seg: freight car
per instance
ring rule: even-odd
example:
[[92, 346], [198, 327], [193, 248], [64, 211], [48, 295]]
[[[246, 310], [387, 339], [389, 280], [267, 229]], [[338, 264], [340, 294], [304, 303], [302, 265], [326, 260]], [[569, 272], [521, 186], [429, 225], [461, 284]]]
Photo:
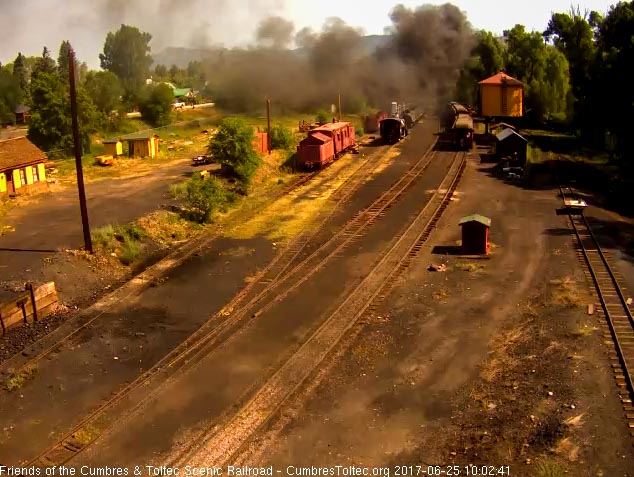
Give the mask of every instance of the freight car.
[[380, 111], [374, 115], [366, 115], [364, 123], [364, 129], [365, 133], [375, 133], [379, 131], [379, 125], [382, 120], [387, 118], [388, 114], [384, 111]]
[[356, 151], [355, 127], [348, 122], [335, 122], [320, 126], [309, 131], [307, 137], [301, 141], [297, 149], [297, 164], [301, 167], [307, 169], [321, 168], [333, 161], [348, 151]]
[[397, 118], [386, 118], [380, 122], [379, 126], [380, 134], [385, 144], [395, 144], [408, 134], [404, 120]]
[[440, 142], [450, 146], [450, 147], [462, 150], [470, 150], [473, 146], [474, 132], [473, 119], [468, 108], [461, 104], [454, 102], [450, 102], [447, 106], [443, 114], [441, 124], [443, 130], [441, 134], [442, 138]]

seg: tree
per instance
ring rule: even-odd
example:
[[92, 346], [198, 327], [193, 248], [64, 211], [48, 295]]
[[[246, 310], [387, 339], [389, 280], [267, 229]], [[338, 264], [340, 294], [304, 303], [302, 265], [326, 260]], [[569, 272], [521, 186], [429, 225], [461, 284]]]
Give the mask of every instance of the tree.
[[114, 33], [110, 32], [106, 38], [103, 52], [99, 55], [102, 69], [115, 73], [119, 78], [127, 94], [133, 94], [141, 88], [149, 76], [150, 67], [152, 63], [149, 43], [152, 37], [149, 33], [141, 32], [138, 28], [122, 24], [119, 30]]
[[59, 51], [58, 60], [58, 73], [60, 77], [64, 83], [69, 83], [69, 53], [72, 48], [69, 41], [66, 40], [61, 43]]
[[608, 131], [617, 137], [617, 152], [620, 158], [630, 154], [634, 143], [634, 138], [631, 131], [634, 126], [634, 93], [631, 87], [631, 66], [634, 59], [634, 44], [632, 40], [632, 31], [634, 31], [634, 2], [621, 2], [611, 8], [604, 20], [600, 23], [597, 43], [598, 53], [594, 71], [593, 84], [594, 100], [598, 106], [596, 110], [601, 113], [602, 123]]
[[598, 33], [598, 28], [602, 21], [601, 15], [595, 12], [582, 15], [579, 10], [571, 9], [570, 13], [553, 13], [547, 27], [543, 34], [544, 38], [564, 54], [568, 62], [572, 96], [571, 101], [574, 123], [584, 136], [588, 136], [588, 132], [596, 131], [594, 118], [596, 113], [592, 98], [594, 96], [592, 74], [593, 65], [596, 60], [597, 48], [595, 39]]
[[50, 52], [46, 46], [43, 49], [42, 56], [38, 59], [33, 68], [31, 72], [31, 81], [41, 74], [57, 74], [57, 68], [54, 60], [50, 56]]
[[30, 74], [27, 68], [24, 55], [18, 52], [18, 55], [14, 61], [13, 66], [13, 75], [22, 91], [26, 93], [28, 89], [28, 85], [30, 78]]
[[253, 128], [240, 118], [225, 118], [219, 125], [216, 134], [211, 140], [208, 149], [209, 153], [224, 167], [228, 169], [238, 180], [245, 187], [250, 183], [261, 163], [261, 159], [257, 153], [253, 150], [253, 144], [255, 137]]
[[4, 122], [13, 121], [15, 118], [14, 113], [16, 106], [22, 102], [24, 94], [16, 78], [8, 71], [4, 69], [0, 69], [0, 122]]
[[501, 41], [490, 32], [486, 31], [478, 31], [476, 34], [476, 43], [471, 53], [471, 56], [461, 70], [457, 83], [456, 99], [461, 102], [465, 102], [471, 104], [475, 103], [477, 83], [482, 80], [504, 70], [504, 64], [505, 48]]
[[[69, 90], [57, 74], [42, 72], [34, 77], [31, 84], [31, 119], [29, 125], [28, 138], [44, 151], [59, 150], [70, 152], [73, 144]], [[80, 139], [85, 152], [90, 151], [90, 134], [96, 132], [99, 121], [98, 114], [92, 102], [83, 89], [77, 88], [77, 99]]]
[[159, 79], [166, 79], [168, 76], [168, 71], [165, 65], [159, 64], [154, 69], [154, 73], [158, 80]]
[[87, 93], [93, 102], [97, 110], [103, 114], [108, 115], [119, 108], [121, 104], [121, 97], [124, 92], [118, 77], [113, 73], [109, 71], [101, 71], [97, 72], [91, 71], [87, 74], [84, 84]]
[[157, 85], [148, 87], [142, 100], [139, 107], [142, 117], [145, 121], [154, 126], [160, 126], [169, 124], [172, 110], [173, 92], [169, 86], [164, 84]]

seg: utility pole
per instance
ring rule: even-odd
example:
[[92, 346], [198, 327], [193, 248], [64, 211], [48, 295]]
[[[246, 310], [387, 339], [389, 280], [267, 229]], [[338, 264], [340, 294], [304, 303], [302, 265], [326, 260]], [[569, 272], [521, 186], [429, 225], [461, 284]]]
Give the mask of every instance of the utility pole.
[[85, 247], [85, 250], [92, 254], [93, 250], [89, 224], [87, 206], [84, 183], [82, 161], [82, 147], [79, 135], [76, 88], [75, 83], [75, 56], [74, 52], [71, 48], [69, 51], [69, 73], [70, 93], [71, 107], [72, 127], [76, 165], [80, 206]]
[[342, 113], [341, 108], [342, 110], [341, 95], [341, 94], [338, 95], [339, 109], [339, 121], [341, 121]]
[[270, 111], [271, 103], [269, 98], [268, 97], [266, 102], [267, 104], [267, 147], [268, 153], [270, 156], [271, 150], [271, 115]]

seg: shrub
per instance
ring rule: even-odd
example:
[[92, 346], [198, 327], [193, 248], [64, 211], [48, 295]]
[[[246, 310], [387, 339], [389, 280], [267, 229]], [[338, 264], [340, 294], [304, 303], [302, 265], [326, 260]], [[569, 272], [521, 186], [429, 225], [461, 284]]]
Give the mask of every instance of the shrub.
[[319, 110], [317, 113], [316, 118], [316, 122], [322, 124], [330, 122], [332, 118], [332, 115], [328, 112], [324, 110]]
[[119, 260], [125, 265], [129, 265], [139, 258], [141, 254], [141, 246], [139, 242], [134, 240], [125, 240], [122, 247], [120, 254], [118, 256]]
[[115, 229], [111, 224], [92, 230], [92, 240], [93, 244], [100, 248], [105, 249], [109, 246], [114, 236], [115, 232]]
[[248, 185], [251, 181], [261, 163], [261, 157], [253, 150], [253, 143], [255, 139], [253, 128], [240, 118], [225, 118], [220, 124], [215, 135], [211, 140], [207, 151], [213, 156], [216, 161], [229, 170], [238, 180], [244, 186]]
[[227, 202], [230, 202], [233, 198], [216, 179], [212, 177], [205, 179], [198, 174], [194, 174], [190, 180], [186, 182], [184, 187], [180, 191], [180, 197], [184, 198], [189, 209], [190, 217], [195, 221], [200, 223], [209, 222], [214, 212], [223, 209]]
[[271, 149], [281, 149], [285, 150], [292, 149], [295, 144], [294, 136], [291, 130], [280, 125], [276, 125], [271, 128], [270, 136], [271, 144]]

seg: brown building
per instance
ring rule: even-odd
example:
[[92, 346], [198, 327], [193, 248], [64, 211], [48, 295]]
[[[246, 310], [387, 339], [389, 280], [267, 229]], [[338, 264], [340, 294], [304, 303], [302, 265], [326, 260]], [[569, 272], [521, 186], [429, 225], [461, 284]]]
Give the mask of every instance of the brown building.
[[462, 253], [469, 255], [477, 255], [488, 254], [489, 249], [488, 234], [491, 224], [491, 219], [478, 214], [475, 214], [461, 218], [459, 224], [462, 228]]
[[45, 187], [47, 183], [44, 163], [48, 160], [45, 153], [42, 151], [25, 137], [19, 137], [5, 140], [0, 140], [0, 194], [12, 194], [28, 190], [34, 188]]

